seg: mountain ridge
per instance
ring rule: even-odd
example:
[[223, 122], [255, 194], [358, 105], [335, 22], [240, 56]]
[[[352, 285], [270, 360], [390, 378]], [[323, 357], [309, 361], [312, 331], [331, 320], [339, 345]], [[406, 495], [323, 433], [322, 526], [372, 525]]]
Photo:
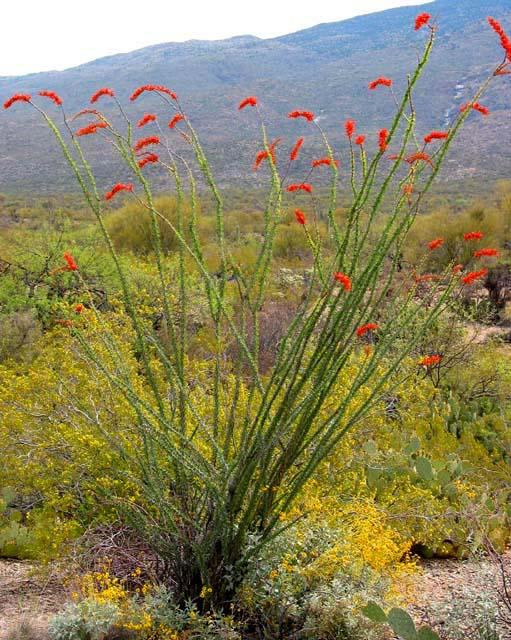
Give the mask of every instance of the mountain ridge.
[[[442, 127], [462, 101], [500, 58], [499, 40], [483, 20], [491, 12], [511, 29], [509, 3], [504, 0], [438, 0], [423, 5], [400, 7], [335, 22], [321, 24], [278, 37], [263, 39], [249, 34], [215, 41], [192, 40], [182, 43], [162, 43], [125, 53], [103, 57], [66, 70], [0, 77], [0, 98], [6, 99], [11, 93], [52, 89], [62, 94], [69, 113], [83, 107], [97, 87], [113, 86], [124, 104], [135, 86], [147, 83], [167, 84], [179, 93], [191, 118], [202, 135], [206, 149], [212, 156], [214, 168], [222, 184], [258, 182], [259, 177], [251, 175], [250, 166], [259, 141], [254, 119], [238, 117], [236, 105], [244, 95], [255, 93], [261, 99], [271, 135], [283, 134], [289, 144], [291, 136], [309, 132], [284, 118], [291, 108], [310, 108], [319, 113], [334, 143], [342, 145], [342, 120], [354, 116], [369, 136], [387, 123], [394, 105], [387, 94], [367, 95], [367, 82], [380, 74], [394, 76], [397, 92], [405, 86], [407, 72], [412, 68], [425, 35], [413, 33], [413, 17], [425, 9], [439, 18], [438, 46], [431, 59], [431, 66], [416, 96], [423, 129]], [[20, 105], [0, 115], [0, 190], [34, 189], [66, 190], [74, 186], [67, 170], [35, 116]], [[511, 168], [511, 155], [505, 150], [511, 140], [507, 109], [511, 100], [511, 82], [501, 78], [488, 97], [493, 114], [492, 120], [478, 121], [474, 117], [450, 158], [447, 175], [451, 179], [494, 173], [494, 177], [504, 177]], [[111, 156], [94, 141], [84, 142], [102, 184], [117, 178], [122, 171]], [[128, 114], [134, 118], [159, 104], [150, 95], [140, 106], [127, 104]], [[467, 139], [480, 158], [476, 164], [467, 152]], [[112, 105], [105, 102], [100, 106], [115, 120]], [[50, 154], [52, 161], [47, 169], [43, 161]], [[318, 142], [310, 139], [311, 149]]]

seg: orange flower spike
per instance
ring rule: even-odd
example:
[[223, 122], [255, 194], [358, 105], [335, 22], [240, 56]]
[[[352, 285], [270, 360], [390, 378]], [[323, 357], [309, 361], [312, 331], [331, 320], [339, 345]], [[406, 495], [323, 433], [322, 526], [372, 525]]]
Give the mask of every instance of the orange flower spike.
[[464, 284], [468, 284], [468, 285], [472, 284], [477, 280], [483, 278], [487, 276], [489, 271], [485, 268], [486, 269], [478, 270], [480, 271], [469, 272], [462, 280]]
[[370, 90], [375, 90], [377, 87], [382, 86], [391, 87], [393, 83], [392, 79], [385, 77], [382, 76], [370, 82], [368, 86]]
[[299, 118], [303, 118], [307, 120], [309, 122], [313, 122], [315, 118], [315, 117], [314, 113], [310, 111], [300, 110], [296, 110], [289, 113], [288, 114], [288, 118], [295, 119]]
[[324, 158], [313, 160], [311, 164], [312, 168], [315, 168], [321, 166], [331, 166], [332, 164], [338, 167], [339, 165], [338, 161], [334, 160], [332, 163], [332, 159], [329, 157], [324, 157]]
[[374, 331], [376, 331], [379, 329], [379, 325], [375, 323], [367, 323], [357, 328], [356, 333], [357, 337], [362, 337], [367, 333]]
[[147, 152], [138, 162], [138, 167], [142, 169], [144, 167], [148, 164], [153, 163], [157, 163], [159, 160], [159, 156], [156, 154]]
[[109, 88], [105, 87], [101, 88], [92, 95], [90, 99], [90, 103], [93, 104], [101, 97], [104, 96], [115, 97], [115, 94], [113, 90]]
[[435, 250], [439, 248], [444, 244], [445, 240], [442, 238], [437, 238], [428, 243], [428, 247], [430, 251], [431, 251]]
[[256, 155], [256, 158], [253, 166], [253, 170], [256, 171], [264, 160], [268, 158], [268, 152], [264, 150], [260, 150]]
[[111, 190], [105, 194], [105, 200], [111, 200], [115, 195], [121, 191], [133, 192], [133, 184], [129, 183], [129, 184], [118, 183], [113, 186]]
[[501, 44], [506, 54], [507, 61], [511, 61], [511, 41], [504, 30], [500, 23], [495, 19], [491, 17], [487, 18], [489, 24], [492, 28], [497, 34], [500, 38]]
[[89, 135], [97, 133], [98, 129], [104, 129], [108, 126], [105, 122], [99, 121], [101, 122], [92, 123], [76, 131], [75, 135], [78, 137]]
[[479, 231], [476, 231], [472, 232], [468, 232], [463, 235], [465, 241], [480, 240], [484, 237], [483, 233]]
[[312, 193], [313, 189], [312, 185], [311, 185], [307, 183], [301, 183], [299, 184], [291, 184], [287, 187], [287, 191], [290, 192], [294, 192], [302, 190], [308, 193]]
[[53, 101], [57, 106], [61, 106], [63, 103], [62, 99], [60, 97], [57, 93], [53, 91], [43, 90], [38, 93], [39, 96], [46, 97]]
[[365, 143], [366, 137], [365, 135], [360, 135], [356, 137], [355, 142], [356, 145], [361, 146]]
[[18, 93], [19, 94], [15, 94], [8, 99], [3, 105], [4, 109], [8, 109], [9, 108], [16, 102], [24, 102], [29, 103], [31, 100], [31, 95]]
[[379, 133], [378, 143], [380, 151], [381, 153], [385, 152], [388, 146], [388, 136], [389, 134], [387, 129], [382, 129]]
[[137, 141], [134, 147], [134, 151], [137, 152], [139, 151], [146, 146], [160, 144], [160, 138], [157, 136], [148, 136], [150, 137], [143, 138]]
[[295, 217], [297, 221], [300, 225], [305, 225], [306, 223], [306, 217], [304, 212], [299, 209], [295, 209]]
[[489, 248], [484, 248], [474, 252], [474, 258], [489, 257], [497, 257], [499, 256], [499, 252], [497, 249]]
[[84, 306], [82, 303], [80, 303], [75, 306], [74, 310], [76, 314], [81, 314], [83, 311], [85, 307]]
[[333, 278], [334, 276], [335, 281], [339, 282], [343, 286], [344, 290], [348, 292], [352, 290], [352, 284], [351, 279], [347, 275], [340, 272], [335, 272]]
[[147, 114], [143, 114], [145, 115], [138, 121], [137, 125], [138, 129], [144, 127], [148, 123], [156, 121], [156, 115], [151, 113]]
[[177, 96], [175, 92], [162, 85], [152, 85], [149, 84], [141, 86], [134, 90], [130, 97], [130, 100], [133, 101], [137, 100], [140, 95], [145, 92], [156, 92], [163, 93], [170, 96], [173, 100], [177, 100]]
[[419, 30], [426, 25], [428, 25], [431, 18], [431, 14], [425, 12], [418, 15], [415, 20], [414, 30], [417, 31]]
[[177, 124], [181, 121], [185, 119], [185, 115], [178, 113], [169, 121], [168, 126], [170, 129], [174, 129]]
[[432, 356], [427, 356], [421, 359], [418, 364], [427, 368], [430, 368], [434, 366], [439, 365], [442, 360], [442, 356], [438, 355], [430, 355]]
[[414, 154], [413, 154], [406, 158], [406, 162], [410, 164], [413, 164], [417, 162], [422, 161], [426, 162], [432, 166], [433, 166], [433, 163], [431, 158], [427, 153], [423, 152], [418, 152]]
[[356, 128], [356, 121], [351, 119], [347, 119], [345, 123], [345, 130], [347, 137], [351, 139], [353, 136], [355, 132]]
[[477, 102], [473, 102], [472, 109], [479, 112], [480, 113], [484, 116], [488, 116], [490, 113], [490, 109], [487, 107]]
[[67, 252], [65, 252], [63, 256], [63, 257], [67, 264], [66, 270], [74, 271], [78, 271], [78, 266], [75, 261], [71, 254]]
[[257, 98], [254, 96], [249, 96], [240, 102], [237, 109], [241, 110], [248, 106], [254, 107], [257, 106], [258, 102]]
[[297, 158], [299, 154], [301, 148], [304, 142], [304, 137], [299, 137], [301, 138], [298, 138], [290, 153], [290, 161], [295, 161]]
[[448, 132], [438, 131], [433, 131], [424, 137], [424, 143], [427, 144], [431, 143], [434, 140], [441, 140], [446, 139], [450, 136]]

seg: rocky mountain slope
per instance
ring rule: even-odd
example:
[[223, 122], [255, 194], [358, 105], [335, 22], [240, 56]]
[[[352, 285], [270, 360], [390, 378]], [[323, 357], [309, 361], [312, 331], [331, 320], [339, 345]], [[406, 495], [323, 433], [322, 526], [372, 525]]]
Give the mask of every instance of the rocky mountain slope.
[[[255, 153], [260, 146], [256, 118], [250, 113], [237, 113], [238, 100], [252, 93], [260, 98], [271, 135], [281, 135], [288, 146], [302, 133], [311, 149], [320, 143], [305, 124], [288, 121], [284, 115], [292, 108], [310, 109], [321, 115], [321, 124], [342, 151], [344, 118], [353, 117], [358, 121], [360, 130], [370, 135], [388, 124], [395, 104], [388, 92], [367, 92], [367, 82], [382, 74], [392, 76], [398, 93], [405, 85], [407, 72], [413, 67], [426, 34], [413, 32], [413, 16], [426, 9], [439, 20], [438, 43], [416, 96], [420, 132], [447, 126], [464, 101], [503, 55], [498, 40], [484, 20], [492, 14], [511, 30], [510, 0], [439, 0], [422, 6], [398, 8], [335, 23], [323, 24], [271, 40], [245, 36], [222, 41], [195, 41], [160, 44], [129, 53], [107, 57], [64, 71], [0, 78], [0, 98], [2, 102], [14, 92], [34, 93], [41, 89], [53, 89], [63, 96], [68, 114], [86, 106], [90, 95], [100, 86], [111, 86], [125, 104], [134, 87], [147, 83], [166, 84], [176, 91], [201, 136], [222, 185], [250, 185], [260, 179], [249, 170]], [[0, 114], [0, 191], [51, 192], [74, 189], [72, 178], [40, 116], [23, 104], [17, 104]], [[493, 179], [510, 176], [511, 164], [511, 125], [509, 109], [511, 101], [511, 76], [502, 76], [483, 100], [493, 112], [487, 119], [473, 113], [468, 126], [452, 152], [443, 178], [451, 180], [472, 178]], [[83, 143], [103, 184], [126, 177], [105, 142], [92, 135]], [[156, 99], [148, 97], [127, 108], [131, 117], [157, 108], [164, 122], [168, 119]], [[106, 116], [117, 119], [112, 103], [102, 102]], [[182, 149], [185, 144], [174, 131], [171, 143]]]

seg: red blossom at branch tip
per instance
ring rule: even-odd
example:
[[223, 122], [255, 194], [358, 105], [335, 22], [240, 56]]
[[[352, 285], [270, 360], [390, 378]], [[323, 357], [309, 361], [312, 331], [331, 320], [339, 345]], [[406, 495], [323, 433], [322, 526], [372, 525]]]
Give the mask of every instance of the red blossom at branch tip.
[[499, 252], [497, 249], [489, 248], [484, 248], [474, 252], [474, 258], [489, 257], [497, 257], [499, 256]]
[[85, 307], [84, 306], [82, 303], [78, 303], [75, 307], [74, 310], [76, 314], [81, 314], [83, 311]]
[[313, 122], [315, 118], [315, 117], [314, 113], [310, 111], [300, 110], [296, 110], [291, 112], [289, 112], [287, 117], [292, 119], [303, 118], [307, 120], [309, 122]]
[[300, 150], [304, 142], [304, 137], [299, 137], [301, 138], [298, 138], [290, 153], [290, 161], [295, 161], [297, 158]]
[[442, 360], [442, 356], [438, 355], [432, 355], [424, 357], [420, 360], [418, 364], [427, 368], [430, 368], [434, 366], [439, 364]]
[[75, 135], [78, 137], [89, 135], [97, 133], [98, 129], [105, 129], [108, 125], [104, 122], [101, 121], [99, 122], [92, 123], [76, 131]]
[[115, 195], [121, 191], [125, 191], [132, 192], [133, 190], [133, 184], [130, 183], [126, 184], [122, 183], [118, 183], [113, 186], [111, 190], [105, 194], [105, 200], [111, 200]]
[[138, 167], [142, 169], [145, 166], [150, 163], [156, 163], [160, 160], [158, 155], [153, 153], [147, 152], [138, 162]]
[[345, 130], [347, 137], [351, 139], [355, 132], [356, 128], [356, 121], [351, 119], [347, 119], [345, 123]]
[[387, 129], [382, 129], [379, 133], [378, 145], [381, 152], [385, 152], [387, 148], [388, 144], [388, 136], [389, 134]]
[[15, 94], [8, 99], [3, 105], [4, 109], [8, 109], [9, 108], [16, 102], [24, 102], [29, 103], [31, 100], [31, 95], [18, 93], [19, 94]]
[[267, 150], [261, 150], [257, 152], [253, 167], [253, 171], [257, 171], [257, 170], [263, 161], [263, 160], [267, 159], [269, 154]]
[[365, 143], [366, 137], [365, 135], [360, 135], [356, 137], [355, 142], [356, 145], [361, 146]]
[[438, 131], [433, 131], [424, 137], [424, 143], [427, 144], [431, 143], [434, 140], [441, 140], [446, 139], [450, 136], [448, 132]]
[[74, 259], [70, 253], [66, 252], [62, 255], [67, 264], [66, 270], [74, 271], [78, 270], [78, 267]]
[[156, 121], [156, 115], [154, 114], [148, 113], [150, 114], [144, 114], [142, 118], [138, 121], [137, 125], [138, 129], [144, 127], [148, 123]]
[[177, 94], [173, 91], [166, 87], [162, 85], [146, 84], [148, 85], [143, 85], [134, 90], [130, 97], [130, 101], [135, 101], [142, 93], [147, 92], [156, 92], [165, 94], [170, 96], [172, 100], [177, 101]]
[[488, 274], [488, 269], [485, 268], [479, 271], [469, 272], [462, 280], [464, 284], [473, 284], [473, 282], [477, 280], [487, 276]]
[[357, 328], [356, 333], [357, 336], [360, 337], [364, 336], [367, 333], [372, 331], [376, 331], [379, 329], [379, 325], [375, 323], [367, 323]]
[[352, 283], [350, 277], [347, 275], [340, 272], [337, 272], [333, 274], [334, 280], [340, 283], [343, 287], [345, 291], [351, 291], [352, 287]]
[[428, 243], [428, 247], [430, 251], [431, 251], [435, 250], [439, 248], [444, 244], [445, 240], [442, 238], [437, 238]]
[[414, 27], [415, 31], [419, 30], [424, 26], [428, 24], [431, 18], [431, 14], [425, 12], [418, 15], [415, 20], [415, 23]]
[[507, 60], [511, 61], [511, 41], [505, 32], [503, 28], [499, 22], [495, 19], [489, 16], [487, 19], [490, 25], [500, 38], [501, 44], [506, 54]]
[[179, 114], [174, 115], [172, 119], [169, 121], [168, 126], [172, 130], [180, 121], [184, 120], [185, 116], [182, 114], [177, 113]]
[[47, 90], [43, 90], [38, 93], [39, 96], [46, 97], [53, 101], [57, 106], [61, 106], [63, 103], [62, 99], [60, 97], [56, 92]]
[[291, 184], [287, 187], [287, 191], [290, 192], [294, 192], [302, 190], [308, 193], [312, 193], [313, 189], [312, 185], [311, 185], [307, 183], [300, 183], [298, 184]]
[[305, 225], [306, 223], [306, 217], [304, 212], [299, 209], [295, 209], [295, 217], [297, 221], [300, 225]]
[[115, 97], [115, 92], [111, 89], [107, 87], [103, 87], [98, 90], [92, 95], [90, 99], [90, 103], [93, 104], [101, 97], [104, 96]]
[[312, 168], [315, 168], [321, 166], [333, 166], [337, 167], [339, 166], [339, 162], [337, 160], [333, 160], [329, 157], [324, 157], [319, 159], [313, 160], [311, 164]]
[[465, 241], [477, 240], [481, 240], [484, 236], [483, 232], [478, 231], [474, 231], [472, 232], [468, 232], [463, 235]]
[[382, 76], [370, 82], [368, 86], [370, 90], [375, 90], [378, 86], [382, 86], [391, 87], [393, 83], [392, 79]]
[[160, 138], [157, 136], [148, 136], [150, 137], [143, 138], [137, 141], [134, 147], [134, 151], [137, 152], [139, 151], [146, 146], [160, 144]]
[[460, 107], [460, 112], [464, 112], [468, 109], [472, 109], [479, 112], [480, 113], [484, 116], [489, 116], [490, 112], [489, 108], [477, 102], [472, 103], [468, 102], [467, 102]]
[[258, 102], [257, 98], [254, 96], [249, 96], [243, 100], [239, 103], [238, 110], [241, 110], [248, 106], [254, 107], [257, 106]]
[[406, 162], [410, 164], [413, 164], [419, 161], [423, 161], [426, 162], [432, 166], [433, 166], [433, 163], [431, 157], [426, 153], [422, 152], [418, 152], [406, 158]]

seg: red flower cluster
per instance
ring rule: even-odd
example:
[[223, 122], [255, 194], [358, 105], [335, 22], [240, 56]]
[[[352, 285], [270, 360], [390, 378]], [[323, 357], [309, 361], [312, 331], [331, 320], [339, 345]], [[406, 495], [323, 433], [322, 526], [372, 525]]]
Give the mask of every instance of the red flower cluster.
[[379, 143], [378, 141], [380, 151], [385, 152], [387, 148], [388, 144], [387, 142], [388, 138], [388, 130], [386, 129], [382, 129], [379, 133]]
[[169, 121], [168, 126], [172, 130], [180, 121], [184, 120], [185, 116], [182, 114], [177, 113], [179, 114], [174, 115], [172, 119]]
[[381, 77], [378, 78], [370, 82], [368, 86], [370, 90], [375, 90], [378, 86], [382, 86], [391, 87], [393, 83], [392, 79], [381, 76]]
[[379, 328], [378, 324], [374, 323], [367, 323], [357, 328], [356, 333], [357, 336], [360, 337], [364, 336], [365, 334], [369, 332], [378, 330]]
[[306, 223], [306, 217], [304, 213], [304, 212], [299, 209], [295, 209], [295, 217], [297, 221], [300, 225], [305, 225]]
[[72, 256], [72, 255], [67, 252], [65, 252], [63, 256], [68, 266], [64, 268], [67, 270], [74, 271], [78, 270], [78, 267], [75, 261]]
[[410, 183], [403, 185], [403, 193], [406, 195], [412, 195], [414, 191], [414, 185], [413, 183]]
[[256, 171], [264, 160], [268, 158], [269, 154], [266, 150], [261, 150], [257, 152], [253, 167], [253, 170]]
[[351, 291], [352, 287], [352, 283], [350, 278], [347, 275], [340, 272], [336, 272], [333, 276], [335, 280], [343, 285], [345, 291]]
[[255, 107], [258, 103], [257, 98], [254, 96], [249, 96], [240, 102], [238, 109], [241, 110], [248, 106], [250, 106]]
[[302, 190], [308, 193], [312, 193], [313, 189], [312, 185], [311, 185], [307, 183], [301, 183], [299, 184], [291, 184], [287, 187], [287, 191], [290, 192], [294, 192]]
[[489, 108], [477, 102], [472, 103], [468, 102], [469, 103], [466, 103], [460, 107], [460, 112], [464, 112], [468, 109], [470, 108], [480, 113], [484, 116], [489, 116], [490, 112]]
[[355, 144], [361, 146], [365, 143], [366, 137], [365, 135], [358, 135], [355, 140]]
[[156, 115], [154, 114], [144, 114], [144, 116], [138, 121], [137, 126], [139, 128], [143, 127], [148, 123], [156, 121]]
[[60, 97], [56, 92], [47, 90], [43, 90], [38, 93], [39, 96], [46, 97], [53, 101], [57, 106], [61, 106], [63, 103], [62, 99]]
[[347, 119], [345, 123], [345, 130], [347, 137], [351, 139], [355, 132], [356, 128], [356, 121], [351, 119]]
[[442, 360], [442, 356], [438, 355], [430, 355], [432, 356], [427, 356], [421, 359], [418, 364], [427, 368], [430, 368], [434, 366], [439, 364]]
[[464, 234], [464, 239], [465, 241], [478, 240], [482, 239], [484, 236], [483, 232], [478, 231], [474, 231], [476, 232], [468, 232]]
[[490, 25], [500, 38], [501, 44], [505, 51], [507, 60], [511, 61], [511, 41], [498, 21], [491, 17], [488, 17], [488, 22]]
[[484, 248], [474, 252], [474, 258], [487, 257], [495, 257], [499, 256], [499, 252], [497, 249], [489, 248]]
[[290, 161], [295, 161], [297, 158], [300, 150], [304, 142], [304, 137], [299, 137], [301, 138], [298, 138], [290, 153]]
[[148, 152], [146, 152], [144, 156], [138, 162], [138, 167], [142, 169], [145, 166], [150, 163], [155, 163], [159, 161], [159, 156], [156, 154]]
[[469, 272], [462, 280], [464, 284], [473, 284], [473, 282], [477, 280], [487, 276], [489, 270], [485, 268], [479, 271]]
[[428, 243], [428, 247], [430, 251], [436, 250], [437, 249], [441, 247], [444, 243], [445, 242], [443, 238], [437, 238]]
[[329, 157], [322, 157], [324, 158], [317, 159], [312, 161], [311, 165], [313, 168], [321, 166], [330, 166], [334, 165], [337, 167], [339, 166], [339, 162], [337, 160], [333, 160]]
[[432, 166], [433, 166], [433, 164], [431, 158], [427, 153], [423, 152], [418, 152], [414, 154], [413, 154], [407, 158], [406, 157], [406, 162], [410, 164], [414, 164], [416, 162], [420, 161], [424, 161], [428, 163]]
[[154, 91], [156, 92], [165, 94], [170, 96], [173, 100], [177, 100], [177, 94], [163, 85], [159, 85], [147, 84], [139, 87], [134, 91], [130, 97], [130, 101], [135, 101], [142, 93], [147, 91], [150, 92]]
[[121, 191], [127, 191], [132, 192], [133, 190], [133, 184], [129, 183], [129, 184], [118, 183], [113, 186], [111, 190], [105, 194], [105, 200], [109, 200], [113, 198], [115, 195]]
[[294, 118], [294, 119], [302, 117], [308, 121], [310, 122], [314, 121], [315, 117], [314, 113], [309, 111], [300, 110], [297, 110], [293, 111], [288, 114], [288, 118]]
[[415, 20], [415, 24], [414, 28], [416, 32], [417, 31], [419, 30], [424, 26], [428, 24], [431, 18], [431, 14], [425, 12], [418, 15]]
[[139, 151], [146, 146], [160, 144], [160, 138], [157, 136], [148, 136], [150, 137], [143, 138], [137, 141], [134, 147], [134, 151], [137, 152]]
[[98, 129], [102, 129], [107, 128], [108, 125], [105, 122], [101, 121], [99, 122], [92, 123], [76, 131], [75, 135], [78, 137], [97, 133]]
[[95, 115], [99, 117], [101, 117], [101, 113], [95, 109], [89, 108], [85, 108], [78, 112], [74, 115], [72, 116], [71, 121], [73, 121], [79, 117], [83, 115]]
[[434, 140], [439, 140], [446, 139], [450, 136], [448, 132], [437, 131], [433, 131], [424, 137], [424, 141], [426, 145], [430, 143]]
[[115, 94], [113, 90], [109, 88], [105, 87], [101, 88], [92, 95], [90, 99], [90, 103], [92, 104], [96, 102], [100, 97], [104, 96], [115, 97]]
[[31, 95], [27, 94], [14, 94], [13, 96], [6, 101], [3, 105], [4, 109], [7, 109], [11, 107], [15, 102], [27, 102], [27, 103], [31, 101]]
[[84, 309], [84, 305], [81, 303], [79, 303], [75, 306], [74, 310], [76, 314], [80, 314], [82, 313]]

